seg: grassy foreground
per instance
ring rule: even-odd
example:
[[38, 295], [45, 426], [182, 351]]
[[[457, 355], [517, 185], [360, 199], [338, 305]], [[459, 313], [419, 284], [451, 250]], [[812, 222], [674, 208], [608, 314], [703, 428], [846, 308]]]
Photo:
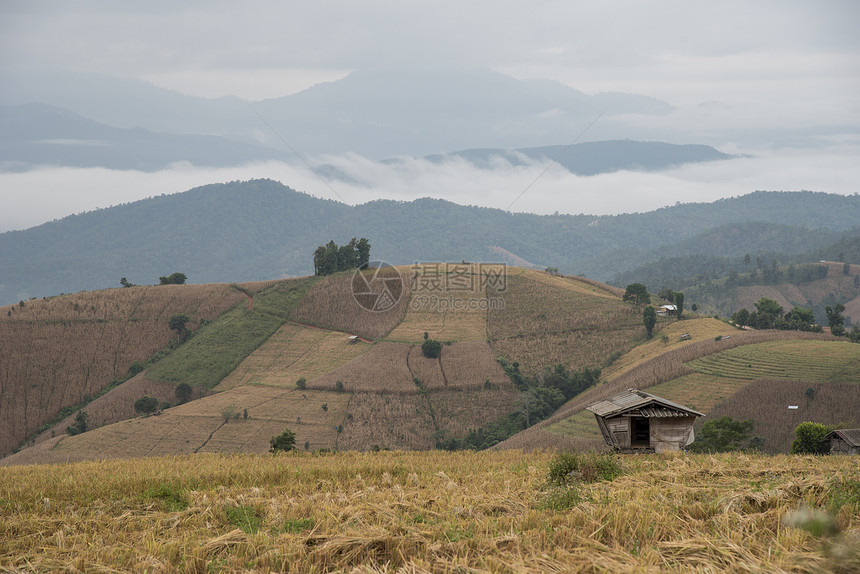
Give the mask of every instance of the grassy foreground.
[[[0, 570], [15, 572], [48, 571], [216, 572], [221, 571], [494, 572], [633, 571], [853, 572], [860, 568], [860, 466], [856, 457], [651, 455], [619, 457], [622, 474], [611, 482], [575, 483], [565, 487], [547, 487], [547, 474], [553, 455], [517, 452], [389, 452], [365, 453], [263, 455], [211, 455], [0, 468]], [[803, 505], [828, 511], [835, 519], [840, 533], [816, 534], [787, 524], [791, 514]]]

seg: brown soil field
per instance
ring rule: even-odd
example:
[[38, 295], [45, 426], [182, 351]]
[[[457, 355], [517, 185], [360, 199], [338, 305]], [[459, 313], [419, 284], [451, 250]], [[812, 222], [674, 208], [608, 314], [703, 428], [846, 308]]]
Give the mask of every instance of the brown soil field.
[[[397, 295], [396, 302], [385, 311], [371, 311], [359, 304], [353, 295], [353, 276], [349, 274], [326, 277], [315, 284], [296, 308], [291, 317], [295, 321], [357, 335], [369, 339], [377, 339], [387, 334], [401, 321], [409, 299], [409, 279], [404, 276], [401, 268], [397, 268], [402, 278], [402, 291]], [[379, 286], [374, 282], [371, 287], [378, 290]]]
[[333, 370], [367, 351], [371, 347], [364, 342], [350, 343], [348, 336], [341, 332], [333, 331], [291, 323], [287, 323], [250, 355], [229, 375], [220, 384], [215, 387], [215, 391], [229, 390], [244, 385], [258, 385], [285, 388], [295, 388], [296, 381], [301, 378], [310, 380]]
[[192, 328], [203, 319], [211, 320], [227, 309], [248, 298], [226, 284], [210, 285], [177, 285], [121, 288], [95, 292], [85, 292], [25, 302], [24, 306], [8, 306], [0, 309], [0, 404], [15, 416], [0, 417], [0, 455], [6, 455], [22, 441], [54, 418], [62, 408], [81, 403], [105, 389], [114, 380], [125, 378], [133, 361], [144, 361], [175, 337], [167, 323], [170, 316], [183, 313], [192, 318]]

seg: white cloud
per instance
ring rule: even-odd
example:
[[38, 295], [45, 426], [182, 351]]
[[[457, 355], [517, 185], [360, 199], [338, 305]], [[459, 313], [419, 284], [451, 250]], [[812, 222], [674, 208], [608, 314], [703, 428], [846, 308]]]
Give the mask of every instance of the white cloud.
[[782, 150], [778, 152], [760, 152], [750, 157], [681, 166], [671, 170], [649, 173], [624, 171], [587, 177], [576, 176], [556, 165], [545, 171], [547, 163], [514, 166], [499, 160], [489, 169], [480, 169], [458, 158], [439, 164], [409, 157], [397, 164], [381, 164], [354, 154], [313, 158], [311, 163], [332, 165], [358, 182], [329, 179], [324, 181], [305, 166], [272, 162], [220, 169], [206, 169], [182, 164], [154, 173], [100, 169], [45, 168], [23, 173], [0, 173], [4, 208], [0, 214], [0, 230], [20, 229], [63, 216], [158, 195], [175, 193], [209, 183], [270, 177], [302, 192], [355, 205], [381, 198], [408, 201], [421, 197], [436, 197], [459, 203], [545, 214], [560, 213], [610, 214], [648, 211], [679, 202], [707, 202], [762, 190], [810, 190], [844, 194], [858, 193], [860, 145], [855, 141], [817, 150]]

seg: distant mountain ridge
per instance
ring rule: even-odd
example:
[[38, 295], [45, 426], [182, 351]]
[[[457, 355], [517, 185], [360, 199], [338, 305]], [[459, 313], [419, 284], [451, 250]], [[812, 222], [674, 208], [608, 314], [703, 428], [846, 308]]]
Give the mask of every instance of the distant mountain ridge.
[[313, 249], [333, 239], [341, 244], [353, 237], [368, 237], [372, 246], [372, 258], [405, 265], [419, 261], [502, 261], [499, 249], [539, 266], [557, 266], [561, 272], [604, 279], [643, 263], [643, 254], [692, 238], [712, 228], [738, 221], [775, 221], [787, 225], [805, 225], [812, 229], [846, 230], [856, 223], [860, 197], [808, 192], [760, 192], [707, 204], [681, 204], [646, 213], [611, 216], [575, 215], [543, 216], [461, 205], [429, 198], [406, 202], [379, 200], [356, 206], [315, 198], [268, 179], [211, 185], [72, 216], [25, 230], [0, 234], [0, 305], [28, 298], [117, 286], [121, 277], [138, 284], [157, 283], [158, 277], [174, 272], [184, 272], [192, 283], [249, 281], [311, 274]]
[[280, 136], [302, 154], [333, 154], [353, 152], [376, 160], [405, 154], [418, 156], [452, 150], [482, 147], [517, 148], [570, 141], [600, 115], [602, 119], [589, 130], [588, 140], [649, 137], [626, 123], [627, 116], [668, 114], [674, 109], [669, 103], [646, 96], [618, 93], [585, 94], [555, 81], [520, 80], [488, 70], [443, 71], [439, 70], [358, 70], [339, 80], [319, 84], [292, 95], [255, 102], [231, 98], [208, 99], [189, 96], [134, 80], [67, 72], [9, 72], [10, 83], [0, 91], [0, 104], [13, 105], [40, 103], [67, 110], [98, 123], [117, 128], [142, 128], [162, 134], [195, 134], [220, 137], [273, 148], [288, 156]]
[[[515, 166], [526, 165], [527, 161], [551, 161], [578, 175], [594, 175], [622, 170], [643, 171], [660, 170], [687, 163], [729, 159], [735, 156], [720, 152], [711, 146], [690, 144], [680, 145], [661, 142], [647, 142], [628, 140], [613, 140], [609, 141], [589, 142], [568, 145], [557, 145], [509, 150], [501, 149], [473, 149], [426, 156], [425, 159], [434, 163], [441, 163], [452, 158], [461, 158], [479, 167], [491, 169], [495, 158], [502, 159]], [[398, 160], [387, 160], [394, 163]]]

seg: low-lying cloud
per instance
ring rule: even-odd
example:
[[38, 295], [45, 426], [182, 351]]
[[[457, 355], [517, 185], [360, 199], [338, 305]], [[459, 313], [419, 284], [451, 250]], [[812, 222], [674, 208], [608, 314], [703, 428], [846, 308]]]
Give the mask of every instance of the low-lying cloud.
[[533, 162], [515, 166], [501, 159], [488, 168], [479, 168], [458, 157], [438, 164], [419, 158], [405, 158], [395, 163], [379, 163], [354, 154], [313, 158], [307, 161], [316, 168], [312, 172], [305, 163], [268, 162], [214, 169], [181, 164], [153, 173], [90, 168], [45, 167], [21, 173], [0, 173], [0, 188], [4, 189], [0, 223], [0, 231], [23, 229], [75, 213], [112, 206], [162, 194], [174, 194], [205, 184], [267, 177], [312, 195], [355, 205], [378, 199], [409, 201], [422, 197], [439, 198], [462, 204], [544, 214], [560, 213], [600, 215], [649, 211], [680, 202], [709, 202], [762, 190], [809, 190], [843, 194], [860, 193], [860, 164], [856, 161], [860, 147], [853, 142], [832, 145], [824, 149], [767, 151], [727, 160], [685, 165], [658, 172], [621, 171], [593, 176], [578, 176], [548, 162]]

